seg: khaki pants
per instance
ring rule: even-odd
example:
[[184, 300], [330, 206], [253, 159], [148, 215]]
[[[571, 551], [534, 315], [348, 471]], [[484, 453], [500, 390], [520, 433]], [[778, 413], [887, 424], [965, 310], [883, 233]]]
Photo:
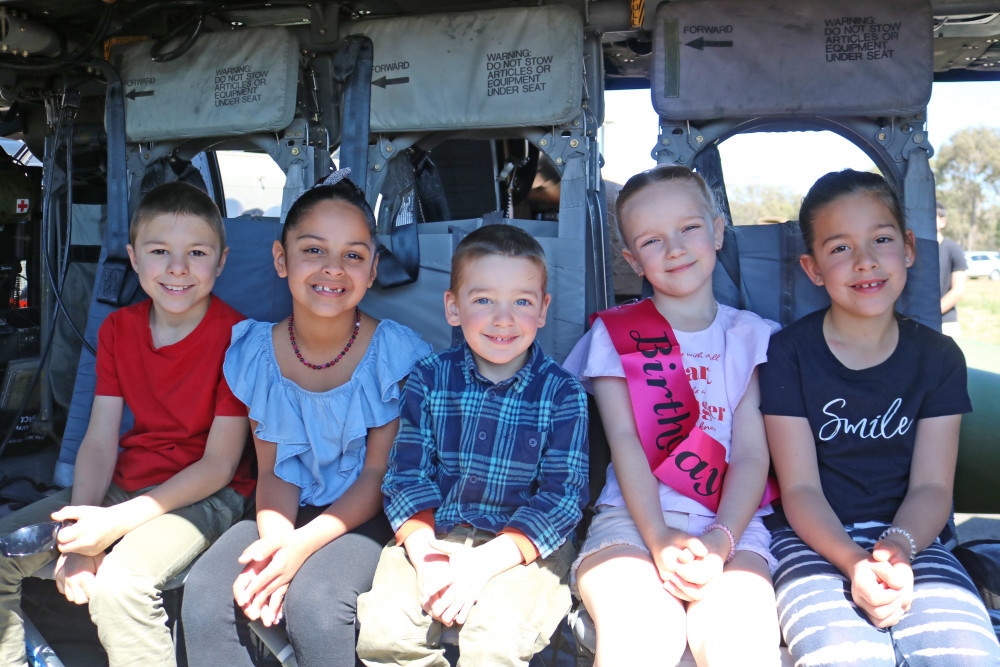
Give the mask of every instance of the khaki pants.
[[[89, 605], [90, 614], [113, 667], [165, 665], [175, 666], [174, 649], [160, 597], [160, 588], [190, 563], [241, 516], [246, 500], [230, 488], [225, 488], [206, 499], [151, 520], [127, 534], [111, 550], [98, 571], [95, 591]], [[10, 558], [0, 556], [0, 664], [4, 667], [22, 667], [26, 664], [25, 644], [20, 605], [21, 581], [58, 557], [58, 550], [29, 556]], [[69, 504], [72, 492], [69, 488], [0, 519], [0, 536], [20, 527], [49, 520], [51, 513]], [[104, 506], [115, 505], [140, 495], [149, 489], [126, 492], [112, 485], [102, 502]]]
[[[513, 567], [490, 580], [459, 632], [460, 667], [526, 666], [533, 655], [544, 648], [572, 605], [567, 583], [568, 571], [575, 556], [575, 547], [568, 541], [548, 558]], [[390, 545], [383, 550], [370, 592], [361, 595], [358, 600], [358, 621], [361, 629], [356, 653], [369, 666], [406, 664], [411, 667], [447, 667], [440, 643], [442, 625], [424, 612], [420, 605], [415, 571], [403, 547]], [[493, 538], [494, 534], [463, 526], [455, 529], [442, 539], [477, 546]]]

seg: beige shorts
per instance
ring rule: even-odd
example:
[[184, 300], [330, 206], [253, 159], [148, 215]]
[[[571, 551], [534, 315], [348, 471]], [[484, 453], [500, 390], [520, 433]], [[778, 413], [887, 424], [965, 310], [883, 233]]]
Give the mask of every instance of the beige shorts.
[[[598, 508], [590, 525], [586, 538], [577, 558], [571, 568], [571, 586], [576, 592], [576, 572], [581, 562], [587, 557], [610, 547], [620, 545], [629, 545], [650, 553], [628, 511], [627, 507], [603, 505]], [[770, 534], [760, 517], [753, 517], [737, 544], [737, 550], [748, 551], [759, 555], [766, 560], [772, 574], [778, 562], [769, 552]], [[663, 516], [666, 526], [700, 536], [710, 524], [715, 521], [715, 517], [704, 516], [680, 512], [664, 511]]]

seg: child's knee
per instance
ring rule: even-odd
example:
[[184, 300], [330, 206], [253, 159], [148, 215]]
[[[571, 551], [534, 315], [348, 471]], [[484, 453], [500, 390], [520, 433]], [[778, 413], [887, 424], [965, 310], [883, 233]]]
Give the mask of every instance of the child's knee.
[[163, 611], [160, 603], [161, 591], [152, 578], [121, 570], [101, 566], [94, 581], [89, 606], [91, 618], [97, 626], [101, 619], [127, 617], [142, 621], [155, 616]]
[[549, 636], [540, 632], [537, 627], [532, 627], [520, 619], [491, 615], [490, 622], [482, 625], [469, 623], [459, 632], [459, 649], [464, 661], [474, 665], [527, 665], [534, 654], [542, 649], [548, 642]]
[[357, 604], [357, 620], [359, 628], [359, 636], [357, 648], [358, 655], [363, 659], [373, 659], [385, 653], [409, 653], [411, 643], [432, 644], [429, 630], [432, 623], [430, 618], [425, 616], [416, 600], [407, 600], [391, 587], [375, 587], [370, 591], [359, 596]]
[[[353, 626], [357, 616], [356, 601], [318, 582], [295, 578], [290, 584], [283, 599], [284, 613], [290, 632], [293, 627], [304, 628], [317, 632], [326, 632], [338, 626], [349, 625]], [[318, 614], [317, 609], [322, 609], [324, 613]]]

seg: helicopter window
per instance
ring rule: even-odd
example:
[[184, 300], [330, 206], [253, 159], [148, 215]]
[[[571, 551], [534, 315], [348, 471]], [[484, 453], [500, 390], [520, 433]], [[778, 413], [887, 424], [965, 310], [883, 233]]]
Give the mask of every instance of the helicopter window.
[[[800, 132], [738, 134], [723, 141], [719, 147], [733, 225], [765, 224], [797, 219], [801, 200], [814, 182], [821, 176], [831, 170], [849, 168], [861, 171], [873, 171], [877, 168], [868, 156], [851, 142], [830, 131]], [[809, 152], [802, 151], [803, 135], [808, 136]], [[823, 155], [822, 160], [815, 159], [817, 155]]]
[[0, 138], [0, 145], [6, 153], [25, 166], [41, 166], [41, 162], [32, 154], [25, 143], [19, 140], [13, 139]]
[[243, 151], [226, 150], [216, 152], [225, 200], [225, 208], [224, 215], [231, 218], [243, 215], [254, 217], [280, 217], [285, 174], [268, 155]]

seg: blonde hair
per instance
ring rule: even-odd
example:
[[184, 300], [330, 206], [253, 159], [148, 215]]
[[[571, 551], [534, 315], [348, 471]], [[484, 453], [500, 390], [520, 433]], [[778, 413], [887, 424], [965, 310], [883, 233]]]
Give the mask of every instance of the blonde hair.
[[616, 216], [620, 234], [623, 241], [627, 242], [623, 227], [623, 212], [629, 200], [642, 190], [654, 184], [677, 181], [690, 184], [696, 187], [704, 200], [706, 206], [713, 218], [720, 214], [714, 197], [707, 184], [701, 176], [687, 167], [672, 165], [659, 165], [651, 169], [636, 174], [629, 178], [618, 194], [616, 205]]

